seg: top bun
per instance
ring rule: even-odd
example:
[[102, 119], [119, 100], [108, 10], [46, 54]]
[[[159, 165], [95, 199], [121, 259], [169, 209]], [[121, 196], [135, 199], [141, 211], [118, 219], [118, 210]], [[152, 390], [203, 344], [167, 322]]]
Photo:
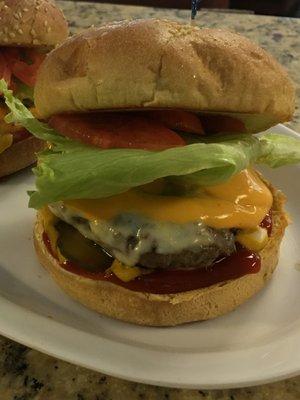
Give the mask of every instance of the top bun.
[[112, 23], [99, 28], [91, 28], [69, 39], [49, 54], [39, 71], [35, 91], [35, 103], [42, 118], [58, 113], [94, 110], [148, 108], [172, 108], [191, 110], [197, 112], [228, 113], [244, 120], [249, 131], [256, 131], [265, 129], [277, 123], [289, 120], [294, 112], [294, 88], [286, 72], [268, 53], [242, 36], [226, 31], [211, 29], [202, 29], [189, 25], [182, 25], [173, 21], [149, 19]]
[[56, 45], [64, 40], [68, 37], [68, 25], [61, 10], [57, 7], [53, 1], [49, 0], [3, 0], [0, 5], [0, 46], [19, 46], [26, 47], [47, 46], [51, 47]]

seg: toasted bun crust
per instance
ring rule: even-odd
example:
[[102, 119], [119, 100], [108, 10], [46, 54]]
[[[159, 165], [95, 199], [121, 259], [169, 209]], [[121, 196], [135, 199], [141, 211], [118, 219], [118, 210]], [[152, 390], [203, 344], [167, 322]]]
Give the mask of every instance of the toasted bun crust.
[[34, 163], [36, 160], [36, 153], [44, 149], [45, 149], [46, 143], [32, 136], [13, 145], [0, 154], [0, 178], [11, 174], [27, 167]]
[[43, 46], [54, 46], [64, 40], [68, 37], [68, 26], [66, 21], [62, 12], [52, 0], [3, 0], [0, 6], [0, 46], [22, 46], [26, 47]]
[[45, 117], [58, 113], [105, 109], [160, 108], [186, 109], [201, 112], [236, 113], [237, 117], [245, 118], [247, 127], [256, 131], [290, 119], [294, 110], [294, 88], [285, 70], [265, 51], [242, 36], [226, 31], [210, 29], [202, 29], [170, 21], [149, 19], [151, 20], [122, 21], [97, 28], [92, 28], [72, 37], [50, 53], [39, 72], [35, 92], [35, 103], [40, 114]]
[[41, 218], [38, 213], [37, 221], [34, 232], [34, 241], [36, 252], [41, 263], [50, 273], [54, 279], [66, 293], [86, 306], [100, 313], [114, 318], [141, 325], [158, 326], [172, 326], [189, 322], [211, 319], [231, 311], [251, 297], [263, 287], [271, 277], [278, 262], [279, 247], [288, 221], [283, 208], [284, 198], [282, 193], [273, 189], [274, 200], [273, 207], [273, 227], [272, 234], [267, 244], [260, 254], [262, 263], [260, 273], [250, 274], [237, 279], [224, 282], [206, 288], [175, 294], [152, 294], [132, 291], [112, 283], [85, 278], [67, 271], [61, 267], [57, 261], [48, 251], [42, 239], [43, 229]]

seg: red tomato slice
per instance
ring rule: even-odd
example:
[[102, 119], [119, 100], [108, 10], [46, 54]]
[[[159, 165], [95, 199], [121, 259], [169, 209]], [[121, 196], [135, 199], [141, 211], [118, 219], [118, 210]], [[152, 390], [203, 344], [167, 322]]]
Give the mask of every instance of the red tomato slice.
[[[22, 49], [22, 54], [19, 49], [15, 48], [6, 48], [5, 51], [5, 56], [6, 58], [12, 73], [14, 76], [27, 85], [33, 87], [35, 84], [37, 72], [45, 56], [38, 53], [33, 49]], [[22, 57], [25, 53], [26, 59], [30, 60], [30, 64], [23, 60], [22, 61]]]
[[201, 121], [205, 132], [208, 133], [245, 133], [246, 129], [244, 123], [236, 118], [230, 117], [230, 116], [214, 114], [210, 115], [206, 114], [207, 115], [201, 115]]
[[7, 82], [8, 86], [10, 85], [11, 81], [11, 71], [9, 67], [5, 56], [1, 50], [0, 51], [0, 79], [2, 79], [2, 78]]
[[204, 134], [204, 131], [200, 120], [198, 116], [194, 113], [186, 111], [180, 110], [153, 110], [148, 113], [151, 117], [162, 122], [169, 128], [178, 130], [189, 133]]
[[175, 132], [167, 128], [161, 122], [153, 120], [144, 116], [133, 113], [106, 113], [72, 114], [62, 114], [51, 117], [48, 124], [65, 136], [78, 140], [91, 145], [105, 149], [116, 148], [129, 148], [153, 150], [160, 150], [185, 145], [184, 140]]

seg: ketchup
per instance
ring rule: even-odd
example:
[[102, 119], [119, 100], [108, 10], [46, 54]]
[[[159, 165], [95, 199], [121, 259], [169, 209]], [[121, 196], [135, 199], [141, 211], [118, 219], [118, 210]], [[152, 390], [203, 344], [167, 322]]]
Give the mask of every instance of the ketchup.
[[264, 219], [263, 220], [260, 225], [261, 227], [266, 229], [268, 233], [269, 238], [270, 237], [272, 232], [272, 210], [270, 210], [266, 215]]
[[[68, 271], [90, 279], [106, 281], [111, 282], [124, 287], [128, 289], [140, 292], [145, 292], [157, 294], [162, 294], [177, 293], [207, 287], [220, 282], [232, 279], [236, 279], [242, 276], [259, 272], [261, 263], [259, 255], [241, 247], [237, 252], [216, 262], [209, 268], [202, 268], [187, 270], [161, 270], [140, 276], [129, 282], [124, 282], [111, 272], [106, 273], [106, 271], [92, 272], [80, 267], [73, 262], [67, 261], [61, 264], [61, 267]], [[49, 252], [54, 256], [51, 247], [49, 239], [45, 232], [43, 238]]]
[[44, 231], [42, 236], [43, 240], [44, 243], [47, 249], [51, 255], [55, 258], [57, 258], [53, 251], [51, 247], [51, 243], [49, 238], [46, 232]]
[[[187, 270], [182, 269], [174, 270], [159, 270], [140, 276], [129, 282], [124, 282], [118, 278], [115, 274], [110, 271], [106, 272], [103, 269], [96, 272], [89, 271], [68, 260], [60, 265], [66, 270], [86, 278], [105, 281], [113, 283], [134, 291], [158, 294], [167, 294], [178, 293], [207, 287], [225, 281], [239, 278], [245, 275], [259, 273], [261, 266], [261, 260], [259, 254], [251, 251], [240, 246], [237, 246], [237, 251], [229, 256], [220, 259], [216, 261], [208, 268], [199, 268]], [[270, 237], [272, 229], [272, 214], [270, 210], [259, 226], [266, 228]], [[51, 248], [50, 240], [44, 231], [43, 239], [46, 246], [51, 255], [55, 257]]]
[[214, 263], [210, 268], [202, 268], [187, 270], [162, 270], [141, 276], [127, 283], [120, 280], [112, 273], [105, 275], [103, 279], [120, 285], [134, 291], [145, 292], [157, 294], [162, 294], [177, 293], [207, 287], [226, 280], [235, 279], [245, 275], [259, 272], [261, 265], [260, 256], [246, 249], [241, 249], [235, 253]]

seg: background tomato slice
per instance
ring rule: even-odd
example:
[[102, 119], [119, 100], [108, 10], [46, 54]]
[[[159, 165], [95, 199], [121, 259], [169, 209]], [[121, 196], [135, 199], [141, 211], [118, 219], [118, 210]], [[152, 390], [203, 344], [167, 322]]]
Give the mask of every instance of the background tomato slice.
[[27, 85], [31, 87], [35, 86], [36, 76], [36, 71], [31, 68], [31, 66], [30, 66], [25, 63], [21, 61], [15, 61], [12, 67], [12, 72], [14, 76]]
[[4, 56], [10, 69], [12, 74], [21, 81], [32, 88], [35, 84], [36, 78], [38, 70], [45, 56], [41, 54], [37, 53], [37, 51], [33, 49], [26, 49], [8, 48], [3, 50]]
[[48, 124], [60, 133], [66, 136], [103, 149], [116, 148], [129, 148], [153, 150], [160, 150], [185, 145], [185, 142], [178, 134], [166, 127], [163, 123], [137, 113], [116, 113], [107, 112], [103, 113], [71, 114], [62, 114], [51, 117]]
[[11, 81], [11, 71], [9, 67], [6, 59], [5, 56], [1, 50], [0, 51], [0, 79], [2, 79], [2, 78], [7, 82], [8, 86], [10, 85]]

